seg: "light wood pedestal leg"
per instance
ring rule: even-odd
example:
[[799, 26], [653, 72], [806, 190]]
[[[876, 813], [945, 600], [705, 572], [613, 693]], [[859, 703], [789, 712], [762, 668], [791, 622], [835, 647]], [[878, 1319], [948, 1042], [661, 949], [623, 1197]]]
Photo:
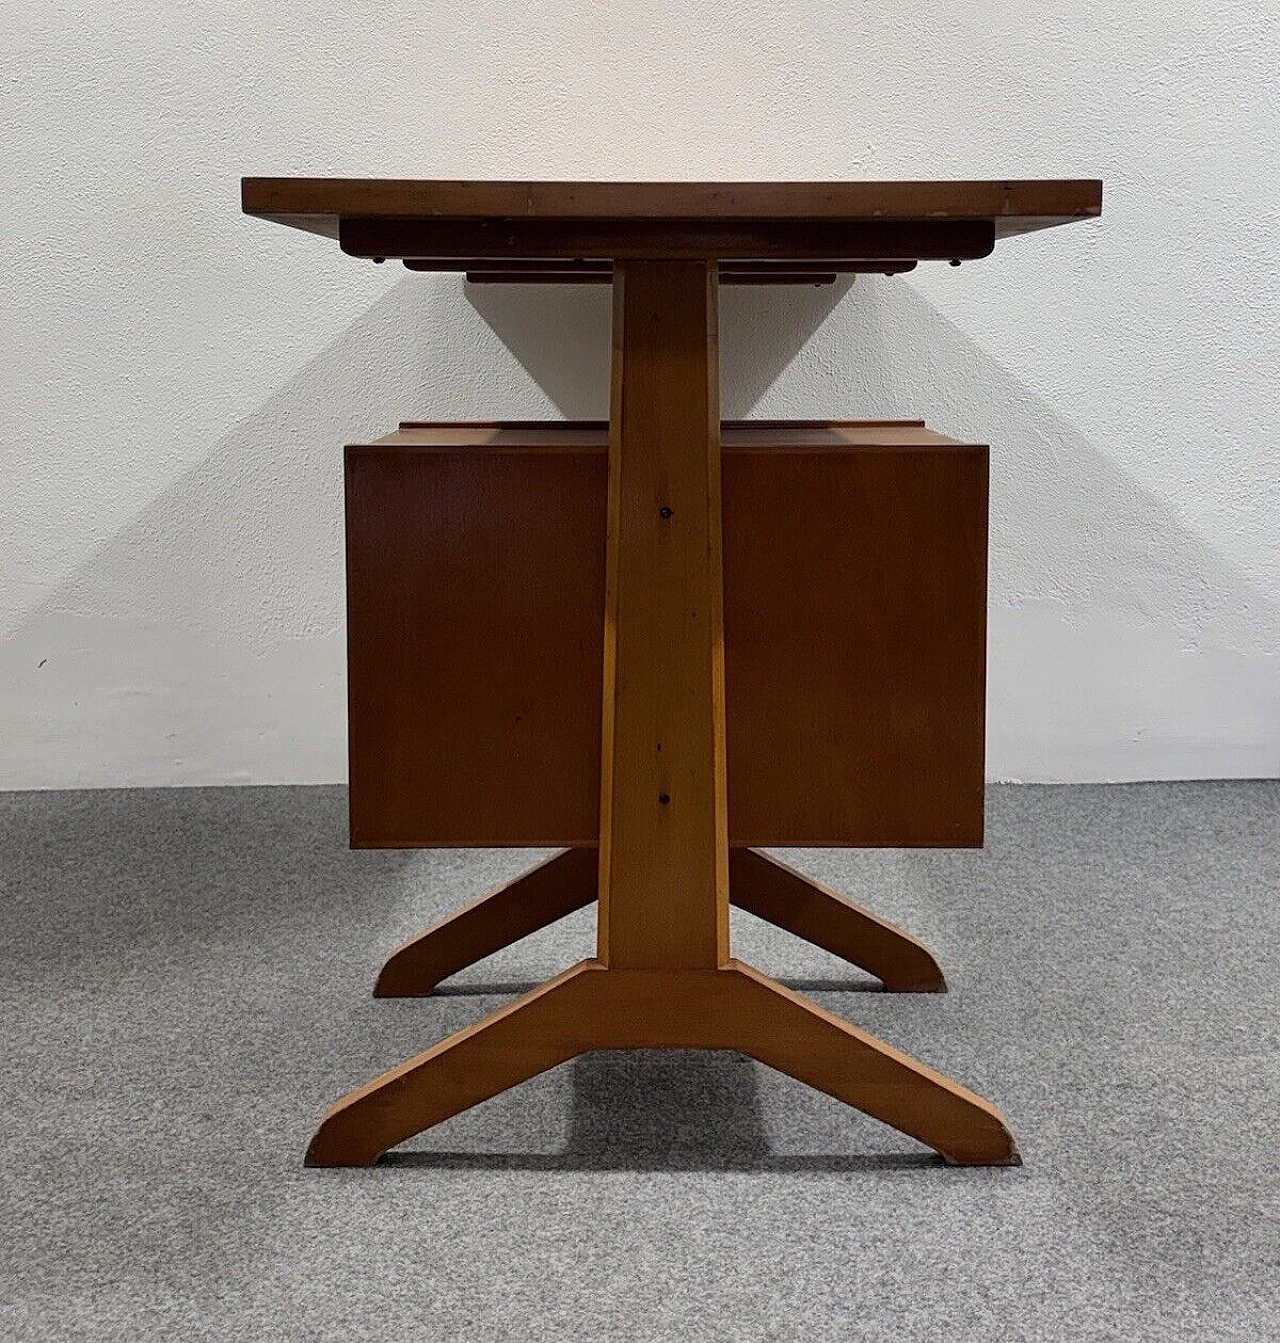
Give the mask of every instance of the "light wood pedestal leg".
[[605, 650], [598, 955], [354, 1092], [331, 1109], [312, 1142], [307, 1161], [315, 1165], [363, 1165], [413, 1134], [588, 1049], [693, 1047], [737, 1050], [820, 1088], [912, 1136], [959, 1164], [1013, 1164], [1017, 1151], [1000, 1113], [970, 1092], [729, 957], [728, 922], [730, 866], [726, 812], [716, 265], [710, 261], [620, 261], [615, 270]]
[[311, 1142], [306, 1163], [317, 1166], [371, 1165], [380, 1154], [429, 1127], [577, 1055], [595, 1049], [650, 1048], [708, 1048], [738, 1051], [827, 1093], [936, 1149], [950, 1165], [1018, 1165], [1016, 1148], [1000, 1113], [980, 1097], [741, 963], [731, 961], [715, 969], [642, 970], [612, 968], [590, 959], [350, 1094], [331, 1109]]

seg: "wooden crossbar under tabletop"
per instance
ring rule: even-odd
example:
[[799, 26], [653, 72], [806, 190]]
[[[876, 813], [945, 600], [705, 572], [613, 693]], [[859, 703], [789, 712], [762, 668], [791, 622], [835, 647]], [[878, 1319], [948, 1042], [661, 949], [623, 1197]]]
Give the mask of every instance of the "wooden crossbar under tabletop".
[[[723, 262], [753, 262], [782, 276], [817, 274], [986, 255], [999, 237], [1100, 212], [1100, 185], [1093, 182], [733, 184], [458, 183], [245, 179], [245, 210], [336, 238], [350, 255], [449, 262], [544, 263], [549, 274], [596, 259], [610, 262], [614, 300], [612, 388], [603, 503], [599, 772], [585, 776], [599, 783], [594, 835], [570, 835], [567, 851], [406, 945], [386, 964], [379, 993], [419, 993], [472, 960], [594, 899], [599, 903], [597, 955], [348, 1095], [326, 1115], [307, 1152], [311, 1165], [364, 1165], [417, 1132], [588, 1049], [694, 1047], [737, 1050], [852, 1104], [962, 1164], [1016, 1164], [1016, 1146], [1000, 1113], [981, 1098], [731, 957], [728, 918], [730, 900], [872, 969], [893, 989], [928, 990], [943, 986], [933, 957], [913, 939], [749, 847], [767, 840], [775, 816], [762, 785], [755, 813], [742, 813], [731, 789], [730, 724], [756, 722], [750, 670], [770, 654], [741, 651], [733, 573], [750, 547], [726, 548], [726, 508], [750, 495], [751, 469], [722, 470], [732, 431], [722, 434], [718, 403], [718, 290]], [[409, 613], [397, 624], [392, 610], [382, 625], [352, 622], [352, 671], [361, 666], [361, 639], [388, 639], [403, 652], [419, 637]], [[348, 489], [356, 461], [408, 482], [424, 479], [422, 456], [403, 440], [381, 458], [348, 457]], [[349, 495], [353, 614], [380, 599], [361, 579], [362, 495]], [[591, 460], [560, 463], [588, 518], [595, 512]], [[414, 487], [402, 491], [381, 525], [419, 526]], [[579, 810], [529, 815], [529, 823], [582, 828]], [[836, 479], [859, 491], [868, 479], [846, 453]], [[455, 500], [467, 517], [478, 502], [465, 488]], [[730, 845], [736, 815], [751, 843]], [[526, 470], [494, 449], [496, 469]], [[985, 557], [985, 461], [982, 457], [982, 552]]]

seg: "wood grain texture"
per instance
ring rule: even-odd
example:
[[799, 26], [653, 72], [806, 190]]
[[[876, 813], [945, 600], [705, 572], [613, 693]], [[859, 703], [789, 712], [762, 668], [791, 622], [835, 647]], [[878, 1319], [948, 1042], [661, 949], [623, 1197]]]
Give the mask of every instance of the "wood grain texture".
[[437, 845], [516, 844], [549, 848], [595, 842], [599, 799], [599, 724], [601, 645], [604, 602], [604, 453], [586, 461], [574, 454], [526, 452], [493, 456], [465, 451], [422, 458], [391, 449], [347, 450], [347, 575], [350, 816], [352, 845], [414, 845], [429, 835]]
[[[327, 1114], [307, 1151], [310, 1165], [366, 1164], [405, 1139], [589, 1048], [733, 1048], [813, 1085], [966, 1164], [1012, 1164], [1019, 1159], [1002, 1116], [978, 1096], [728, 957], [730, 796], [736, 829], [765, 843], [968, 843], [981, 831], [986, 450], [939, 443], [921, 428], [867, 429], [868, 443], [828, 427], [822, 443], [762, 443], [722, 456], [729, 518], [723, 525], [716, 316], [719, 261], [822, 262], [823, 274], [868, 263], [986, 256], [998, 236], [1099, 213], [1100, 183], [630, 184], [244, 180], [245, 211], [331, 236], [353, 256], [614, 264], [614, 371], [607, 459], [583, 432], [560, 443], [545, 429], [536, 442], [453, 446], [399, 441], [347, 450], [352, 841], [357, 843], [551, 843], [598, 844], [599, 954], [352, 1093]], [[566, 856], [454, 917], [394, 957], [412, 983], [545, 920], [588, 895], [582, 854]], [[798, 881], [747, 861], [748, 899], [782, 919]], [[812, 933], [838, 941], [829, 924], [810, 901], [799, 914]]]
[[[727, 424], [723, 431], [727, 754], [730, 839], [735, 845], [975, 845], [982, 839], [985, 630], [986, 449], [953, 442], [916, 424]], [[602, 425], [414, 426], [347, 453], [352, 841], [358, 846], [475, 845], [582, 846], [597, 841], [607, 465]]]
[[720, 182], [567, 182], [471, 181], [289, 177], [247, 177], [241, 180], [243, 211], [336, 238], [339, 218], [404, 218], [604, 220], [671, 219], [710, 220], [769, 219], [794, 220], [986, 220], [996, 222], [1001, 236], [1100, 214], [1102, 182], [1077, 179], [946, 181]]
[[922, 1063], [808, 1001], [751, 968], [733, 960], [719, 969], [623, 970], [586, 960], [520, 999], [348, 1094], [328, 1111], [309, 1147], [307, 1163], [320, 1166], [368, 1166], [384, 1151], [514, 1085], [590, 1049], [703, 1048], [736, 1050], [833, 1096], [937, 1150], [950, 1164], [1013, 1165], [1020, 1161], [1003, 1115], [986, 1101]]
[[921, 447], [860, 450], [743, 452], [727, 475], [725, 524], [729, 784], [733, 842], [756, 847], [832, 842], [977, 846], [982, 844], [984, 800], [987, 455], [984, 447]]
[[715, 968], [728, 954], [727, 831], [721, 529], [721, 470], [716, 267], [702, 260], [620, 263], [614, 279], [612, 408], [608, 463], [606, 600], [604, 609], [599, 902], [599, 959], [616, 967]]
[[734, 962], [741, 984], [751, 986], [735, 1003], [740, 1052], [856, 1108], [937, 1150], [952, 1165], [1017, 1166], [1022, 1162], [1004, 1116], [989, 1102], [929, 1067], [827, 1011], [748, 966]]
[[430, 1127], [581, 1053], [592, 1003], [583, 981], [596, 963], [584, 962], [477, 1022], [347, 1094], [328, 1110], [309, 1145], [305, 1163], [310, 1166], [359, 1166], [371, 1164], [383, 1152]]

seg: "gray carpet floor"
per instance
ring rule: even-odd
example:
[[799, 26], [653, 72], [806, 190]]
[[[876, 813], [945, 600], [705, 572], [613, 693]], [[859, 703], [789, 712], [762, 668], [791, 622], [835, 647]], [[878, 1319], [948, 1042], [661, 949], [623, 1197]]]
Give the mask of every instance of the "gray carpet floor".
[[0, 794], [0, 1336], [6, 1339], [427, 1340], [1272, 1340], [1280, 1338], [1277, 1150], [1280, 782], [992, 789], [984, 852], [787, 852], [787, 860], [914, 931], [938, 953], [952, 988], [946, 996], [887, 995], [846, 964], [735, 912], [734, 952], [992, 1099], [1009, 1116], [1026, 1163], [1019, 1169], [950, 1169], [900, 1134], [734, 1054], [644, 1052], [588, 1055], [430, 1131], [370, 1171], [306, 1170], [301, 1158], [316, 1118], [332, 1099], [593, 950], [586, 911], [469, 970], [429, 1000], [373, 1001], [369, 992], [379, 960], [403, 938], [541, 856], [517, 852], [351, 853], [345, 847], [345, 793], [333, 787]]

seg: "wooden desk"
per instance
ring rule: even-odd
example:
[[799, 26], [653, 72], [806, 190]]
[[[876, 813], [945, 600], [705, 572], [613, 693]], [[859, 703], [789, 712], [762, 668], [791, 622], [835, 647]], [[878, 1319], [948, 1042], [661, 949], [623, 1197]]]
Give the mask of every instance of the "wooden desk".
[[566, 851], [411, 941], [388, 960], [375, 990], [382, 996], [428, 993], [440, 979], [577, 908], [598, 900], [598, 955], [346, 1096], [325, 1117], [306, 1156], [313, 1165], [364, 1165], [414, 1134], [580, 1053], [597, 1048], [703, 1047], [737, 1050], [831, 1094], [919, 1139], [954, 1164], [1016, 1164], [1017, 1150], [1001, 1114], [985, 1100], [730, 957], [729, 901], [862, 965], [895, 991], [941, 991], [937, 962], [915, 939], [756, 850], [782, 844], [980, 845], [982, 832], [987, 449], [946, 439], [916, 422], [720, 424], [716, 304], [720, 283], [822, 283], [843, 272], [908, 270], [919, 261], [986, 257], [999, 238], [1100, 213], [1098, 181], [714, 184], [509, 183], [247, 178], [242, 185], [245, 211], [337, 239], [344, 253], [493, 282], [612, 282], [614, 303], [611, 417], [607, 424], [414, 424], [346, 452], [352, 840], [355, 845], [555, 845]]

